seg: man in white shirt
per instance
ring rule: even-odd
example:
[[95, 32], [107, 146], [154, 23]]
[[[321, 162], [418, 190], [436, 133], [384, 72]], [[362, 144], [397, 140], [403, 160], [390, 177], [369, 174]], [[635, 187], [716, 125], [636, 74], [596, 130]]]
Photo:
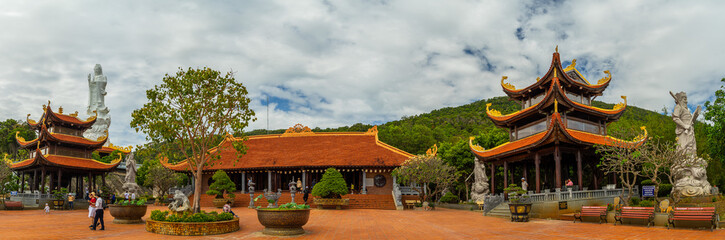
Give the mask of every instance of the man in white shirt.
[[125, 200], [129, 200], [129, 194], [127, 190], [124, 194], [124, 198]]
[[524, 191], [527, 191], [528, 185], [528, 184], [525, 178], [522, 178], [521, 181], [522, 181], [521, 186]]
[[104, 213], [103, 202], [104, 200], [99, 196], [96, 201], [95, 210], [95, 215], [94, 219], [93, 224], [90, 229], [95, 231], [98, 224], [99, 219], [100, 221], [101, 226], [100, 230], [105, 230], [105, 226], [103, 218]]
[[134, 201], [136, 197], [135, 193], [131, 193], [131, 200]]

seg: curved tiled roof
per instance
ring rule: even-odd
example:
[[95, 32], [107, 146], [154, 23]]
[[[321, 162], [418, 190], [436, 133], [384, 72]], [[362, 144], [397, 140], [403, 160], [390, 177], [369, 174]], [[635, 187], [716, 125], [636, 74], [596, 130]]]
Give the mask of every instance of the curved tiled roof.
[[[585, 78], [581, 77], [584, 82], [580, 82], [573, 79], [566, 73], [575, 72], [580, 76], [581, 75], [575, 67], [570, 65], [567, 69], [562, 68], [559, 53], [555, 52], [552, 57], [550, 68], [545, 75], [534, 83], [524, 88], [516, 89], [511, 83], [505, 83], [502, 78], [501, 85], [503, 90], [509, 97], [516, 98], [520, 98], [539, 87], [552, 81], [555, 76], [549, 76], [553, 74], [558, 75], [564, 75], [559, 80], [583, 89], [593, 94], [598, 94], [604, 91], [611, 81], [611, 74], [607, 71], [605, 71], [609, 76], [599, 80], [597, 84], [590, 84]], [[566, 74], [557, 74], [557, 72], [565, 73]]]
[[73, 145], [89, 148], [100, 148], [107, 140], [107, 136], [101, 139], [97, 140], [93, 140], [82, 137], [58, 133], [53, 133], [49, 132], [46, 126], [42, 125], [39, 130], [40, 132], [39, 137], [31, 141], [27, 141], [21, 137], [19, 137], [16, 131], [16, 140], [20, 146], [20, 147], [25, 149], [35, 147], [42, 140], [41, 144], [46, 141], [55, 142], [61, 142]]
[[37, 121], [30, 119], [30, 114], [27, 115], [27, 121], [32, 129], [38, 129], [40, 125], [46, 125], [51, 123], [49, 122], [55, 122], [61, 125], [70, 126], [81, 129], [86, 129], [91, 127], [95, 122], [97, 118], [97, 114], [85, 120], [77, 119], [77, 113], [70, 115], [66, 115], [61, 113], [57, 113], [53, 111], [50, 105], [50, 100], [47, 106], [45, 104], [43, 107], [43, 113], [40, 119]]
[[54, 166], [60, 166], [73, 169], [86, 169], [106, 171], [110, 170], [118, 166], [122, 159], [122, 155], [117, 159], [114, 160], [110, 163], [104, 163], [91, 159], [48, 154], [42, 155], [39, 150], [36, 150], [36, 157], [28, 159], [11, 164], [11, 167], [14, 171], [39, 165]]
[[627, 141], [604, 135], [594, 134], [577, 130], [567, 129], [561, 118], [561, 115], [556, 111], [552, 116], [547, 130], [512, 142], [508, 142], [490, 149], [485, 149], [479, 146], [473, 144], [474, 137], [469, 138], [469, 146], [474, 155], [484, 160], [507, 155], [538, 146], [553, 136], [555, 132], [559, 132], [571, 141], [582, 144], [595, 145], [603, 145], [625, 147], [637, 147], [644, 143], [647, 136], [647, 132], [645, 127], [640, 128], [645, 132], [631, 141]]
[[[377, 137], [377, 128], [375, 127], [366, 133], [358, 132], [334, 133], [315, 133], [308, 131], [298, 133], [255, 136], [249, 137], [244, 143], [248, 149], [245, 155], [239, 158], [232, 145], [233, 141], [244, 141], [242, 139], [229, 136], [215, 148], [211, 149], [209, 153], [220, 153], [221, 159], [214, 162], [213, 166], [207, 166], [203, 170], [236, 169], [245, 169], [317, 167], [397, 167], [413, 155], [379, 141]], [[162, 164], [167, 168], [177, 171], [189, 171], [189, 164], [187, 160], [172, 165], [163, 159]]]

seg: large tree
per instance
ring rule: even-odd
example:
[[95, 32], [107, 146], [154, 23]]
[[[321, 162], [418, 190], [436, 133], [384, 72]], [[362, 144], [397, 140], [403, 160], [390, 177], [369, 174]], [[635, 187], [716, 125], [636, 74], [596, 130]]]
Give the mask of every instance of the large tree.
[[[671, 169], [676, 169], [687, 166], [689, 162], [684, 160], [688, 157], [683, 151], [677, 150], [677, 144], [671, 141], [667, 141], [658, 136], [650, 139], [639, 149], [643, 160], [642, 167], [642, 176], [652, 181], [655, 186], [655, 199], [658, 203], [659, 201], [658, 195], [661, 184], [669, 182], [670, 183], [674, 183], [674, 175]], [[673, 194], [672, 196], [675, 202], [679, 202], [679, 197]], [[671, 192], [677, 192], [674, 185]]]
[[[246, 88], [242, 83], [236, 81], [231, 71], [223, 75], [218, 71], [204, 67], [200, 69], [181, 69], [174, 75], [166, 74], [161, 85], [156, 86], [145, 93], [149, 102], [132, 113], [131, 127], [146, 134], [148, 139], [155, 143], [165, 143], [164, 157], [181, 152], [189, 164], [189, 169], [195, 178], [194, 212], [200, 212], [200, 200], [202, 181], [202, 171], [205, 166], [212, 166], [220, 158], [219, 154], [211, 153], [207, 154], [209, 149], [215, 147], [218, 142], [218, 136], [230, 133], [242, 133], [244, 128], [248, 126], [249, 122], [256, 120], [254, 111], [249, 108], [250, 99]], [[247, 152], [242, 141], [235, 141], [232, 145], [240, 157]]]
[[[458, 174], [455, 168], [446, 164], [445, 162], [436, 156], [426, 155], [418, 155], [412, 157], [404, 162], [401, 166], [395, 169], [392, 174], [398, 178], [398, 181], [404, 184], [409, 184], [414, 183], [424, 188], [424, 193], [417, 189], [415, 189], [420, 195], [422, 200], [427, 201], [431, 200], [434, 196], [450, 186], [458, 179]], [[433, 189], [430, 188], [432, 185]]]
[[[642, 169], [642, 165], [645, 161], [642, 153], [638, 147], [632, 147], [629, 143], [619, 140], [610, 140], [607, 145], [595, 145], [596, 153], [601, 156], [600, 162], [598, 165], [606, 174], [613, 173], [619, 178], [622, 186], [628, 190], [628, 195], [622, 196], [627, 204], [634, 193], [633, 188], [638, 183], [637, 178], [643, 176]], [[633, 129], [630, 133], [636, 132]], [[621, 134], [625, 136], [629, 134]]]
[[175, 186], [180, 185], [182, 180], [181, 173], [176, 173], [173, 171], [162, 166], [157, 164], [152, 167], [147, 174], [145, 179], [144, 186], [152, 187], [154, 189], [159, 193], [159, 198], [162, 199], [169, 193], [169, 189]]
[[[709, 164], [708, 171], [708, 176], [713, 184], [721, 186], [725, 186], [725, 177], [722, 166], [725, 162], [725, 85], [724, 85], [715, 91], [715, 99], [712, 101], [707, 101], [704, 105], [705, 109], [704, 118], [711, 123], [706, 128], [708, 140], [707, 141], [710, 156], [713, 161]], [[720, 81], [725, 84], [725, 77]], [[698, 150], [700, 147], [698, 144]]]
[[[8, 193], [11, 189], [10, 185], [12, 185], [13, 178], [13, 174], [11, 169], [9, 163], [4, 160], [0, 157], [0, 195], [4, 195]], [[4, 197], [0, 197], [0, 202], [1, 200], [3, 205], [5, 202], [4, 203], [5, 198]]]

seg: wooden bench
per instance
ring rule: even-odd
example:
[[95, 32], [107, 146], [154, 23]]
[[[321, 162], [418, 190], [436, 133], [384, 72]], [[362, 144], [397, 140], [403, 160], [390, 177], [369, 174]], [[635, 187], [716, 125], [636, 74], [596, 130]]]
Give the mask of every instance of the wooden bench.
[[416, 204], [421, 202], [418, 200], [405, 200], [405, 206], [410, 209], [414, 209]]
[[19, 201], [5, 201], [5, 209], [8, 210], [23, 210], [24, 208], [23, 203]]
[[713, 231], [716, 225], [717, 221], [717, 215], [714, 207], [676, 207], [669, 215], [667, 228], [669, 229], [670, 223], [674, 229], [675, 225], [675, 221], [699, 221], [706, 222], [710, 224], [711, 231]]
[[607, 222], [606, 216], [607, 208], [606, 206], [582, 206], [581, 212], [577, 213], [574, 214], [574, 224], [578, 218], [582, 223], [582, 217], [599, 217], [599, 222], [601, 225], [602, 221]]
[[647, 220], [647, 227], [653, 224], [654, 216], [654, 207], [623, 207], [621, 213], [615, 215], [615, 222], [614, 224], [615, 226], [617, 221], [623, 224], [622, 219], [626, 218], [627, 219], [642, 219]]

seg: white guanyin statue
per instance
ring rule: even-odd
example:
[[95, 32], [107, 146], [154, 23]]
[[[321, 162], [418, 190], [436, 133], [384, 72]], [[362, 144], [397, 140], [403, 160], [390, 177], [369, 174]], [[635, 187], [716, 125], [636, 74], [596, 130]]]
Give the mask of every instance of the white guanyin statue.
[[96, 140], [101, 137], [105, 137], [111, 122], [111, 117], [109, 114], [109, 110], [105, 105], [105, 100], [107, 80], [107, 77], [103, 75], [101, 64], [95, 64], [93, 75], [89, 74], [88, 76], [89, 92], [89, 96], [87, 114], [93, 116], [97, 114], [97, 118], [95, 123], [90, 129], [86, 130], [83, 134], [85, 138]]

